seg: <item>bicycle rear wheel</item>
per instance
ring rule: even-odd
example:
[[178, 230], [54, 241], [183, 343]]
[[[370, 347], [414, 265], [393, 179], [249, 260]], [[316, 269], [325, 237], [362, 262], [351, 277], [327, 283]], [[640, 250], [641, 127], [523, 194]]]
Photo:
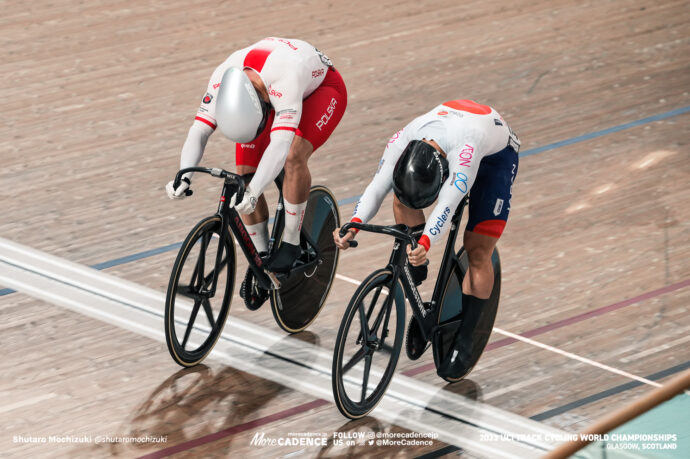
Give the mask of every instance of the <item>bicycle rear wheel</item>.
[[221, 245], [220, 241], [221, 227], [221, 219], [218, 214], [201, 220], [188, 235], [181, 247], [173, 267], [166, 297], [165, 312], [165, 329], [167, 346], [173, 359], [182, 366], [187, 367], [195, 365], [202, 361], [210, 352], [219, 338], [228, 315], [233, 290], [235, 270], [235, 253], [231, 235]]
[[[314, 243], [321, 255], [321, 262], [314, 265], [313, 269], [291, 274], [281, 281], [281, 289], [271, 291], [271, 304], [275, 320], [282, 329], [290, 333], [300, 332], [309, 326], [317, 316], [325, 303], [336, 272], [338, 257], [338, 251], [333, 240], [332, 233], [340, 224], [339, 215], [335, 199], [329, 189], [323, 186], [313, 186], [310, 192], [303, 222], [302, 235], [307, 234]], [[309, 262], [316, 259], [316, 251], [302, 236], [301, 241], [302, 253], [300, 261]]]
[[404, 333], [405, 307], [405, 299], [402, 286], [398, 280], [393, 288], [393, 272], [389, 269], [383, 269], [373, 273], [358, 287], [349, 304], [342, 319], [335, 346], [332, 370], [332, 384], [335, 403], [342, 414], [351, 419], [363, 417], [373, 410], [385, 393], [394, 373], [402, 346]]
[[[468, 269], [468, 261], [467, 254], [462, 247], [457, 255], [459, 263], [454, 269], [446, 284], [439, 314], [439, 326], [436, 331], [436, 335], [433, 340], [435, 365], [438, 369], [445, 357], [455, 350], [451, 347], [455, 340], [455, 335], [463, 318], [462, 311], [462, 281]], [[453, 374], [440, 376], [448, 382], [456, 382], [467, 376], [475, 366], [482, 354], [489, 340], [496, 316], [499, 302], [501, 285], [501, 267], [498, 249], [494, 249], [492, 256], [492, 261], [494, 272], [494, 283], [491, 295], [484, 304], [476, 327], [472, 334], [472, 353], [467, 366], [456, 366]]]

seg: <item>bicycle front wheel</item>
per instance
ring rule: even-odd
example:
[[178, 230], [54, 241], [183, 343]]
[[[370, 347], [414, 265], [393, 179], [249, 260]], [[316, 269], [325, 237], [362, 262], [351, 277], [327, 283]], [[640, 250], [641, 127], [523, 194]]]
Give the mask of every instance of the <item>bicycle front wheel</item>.
[[221, 219], [217, 214], [200, 221], [185, 239], [174, 264], [167, 292], [165, 308], [165, 329], [167, 346], [173, 359], [182, 366], [187, 367], [195, 365], [202, 361], [210, 352], [219, 338], [228, 315], [233, 290], [235, 270], [235, 255], [234, 246], [230, 234], [221, 244]]
[[347, 308], [338, 332], [334, 354], [332, 372], [332, 384], [335, 403], [342, 414], [351, 419], [363, 417], [373, 410], [384, 395], [394, 373], [402, 346], [404, 331], [405, 309], [405, 299], [402, 286], [399, 280], [393, 284], [393, 272], [388, 268], [373, 273], [358, 287]]
[[302, 253], [301, 258], [304, 263], [313, 262], [320, 253], [320, 261], [310, 269], [290, 275], [281, 282], [281, 289], [271, 291], [271, 304], [275, 320], [282, 329], [290, 333], [297, 333], [308, 327], [315, 319], [323, 307], [331, 287], [336, 271], [339, 253], [333, 239], [332, 233], [340, 224], [339, 214], [334, 197], [328, 188], [321, 186], [313, 186], [310, 192], [302, 226], [302, 235], [306, 234], [315, 245], [315, 248], [302, 236], [301, 241]]

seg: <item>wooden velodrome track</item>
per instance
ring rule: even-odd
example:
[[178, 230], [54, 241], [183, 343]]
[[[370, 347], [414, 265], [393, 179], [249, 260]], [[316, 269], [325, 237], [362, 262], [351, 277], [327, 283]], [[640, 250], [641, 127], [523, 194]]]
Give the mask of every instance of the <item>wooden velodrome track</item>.
[[[501, 304], [490, 346], [466, 382], [447, 386], [436, 376], [430, 352], [414, 363], [402, 355], [397, 370], [440, 397], [479, 401], [477, 412], [493, 407], [566, 432], [576, 431], [690, 366], [690, 148], [690, 10], [686, 1], [627, 1], [405, 2], [226, 2], [38, 1], [29, 3], [5, 2], [0, 20], [0, 102], [5, 119], [0, 128], [0, 236], [5, 239], [164, 293], [177, 246], [197, 220], [215, 211], [219, 182], [198, 176], [192, 199], [168, 201], [163, 187], [177, 169], [181, 147], [212, 70], [232, 51], [266, 36], [298, 37], [311, 42], [329, 55], [345, 79], [350, 97], [346, 115], [330, 140], [309, 161], [314, 183], [329, 185], [340, 202], [341, 219], [349, 219], [357, 197], [369, 181], [388, 137], [411, 119], [448, 99], [469, 98], [496, 107], [521, 137], [523, 150], [509, 224], [499, 244], [504, 272]], [[311, 378], [307, 369], [278, 381], [212, 356], [197, 369], [180, 371], [161, 340], [162, 320], [155, 322], [157, 334], [131, 331], [96, 313], [88, 316], [50, 300], [33, 285], [18, 287], [3, 257], [0, 305], [0, 341], [3, 351], [0, 451], [7, 457], [82, 457], [164, 455], [278, 457], [296, 452], [307, 457], [461, 455], [468, 457], [498, 457], [468, 443], [463, 433], [422, 446], [339, 446], [332, 433], [408, 432], [409, 424], [379, 414], [349, 424], [321, 392], [297, 388], [289, 381]], [[293, 343], [310, 343], [330, 354], [342, 313], [359, 280], [386, 262], [391, 241], [363, 234], [358, 249], [341, 253], [339, 269], [326, 308], [307, 332], [266, 345], [277, 352]], [[256, 433], [277, 439], [300, 431], [326, 434], [327, 446], [252, 446]], [[268, 307], [248, 312], [236, 295], [226, 330], [241, 319], [281, 336]], [[203, 165], [234, 167], [233, 145], [218, 134], [210, 139]], [[98, 435], [165, 437], [165, 442], [95, 443]], [[91, 436], [92, 441], [34, 443], [26, 437]], [[390, 195], [375, 222], [391, 223]], [[430, 296], [432, 283], [427, 282], [421, 294]]]

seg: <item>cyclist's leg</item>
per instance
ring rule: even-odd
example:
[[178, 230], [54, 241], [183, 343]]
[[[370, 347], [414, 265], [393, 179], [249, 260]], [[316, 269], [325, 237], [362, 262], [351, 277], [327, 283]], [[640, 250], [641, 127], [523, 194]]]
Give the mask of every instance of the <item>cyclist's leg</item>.
[[517, 173], [518, 163], [518, 155], [510, 146], [502, 151], [487, 157], [481, 163], [477, 178], [470, 192], [470, 201], [469, 218], [464, 237], [464, 246], [468, 255], [469, 267], [464, 279], [462, 288], [465, 295], [470, 295], [480, 299], [488, 299], [493, 287], [494, 274], [491, 258], [497, 242], [503, 232], [508, 218], [512, 193], [512, 185]]
[[286, 216], [282, 245], [277, 255], [271, 262], [271, 269], [278, 271], [287, 271], [299, 253], [299, 238], [302, 220], [305, 210], [311, 184], [311, 176], [307, 164], [310, 157], [330, 136], [342, 118], [347, 104], [347, 92], [343, 81], [336, 69], [329, 69], [326, 77], [323, 82], [303, 103], [301, 119], [285, 163], [285, 178], [283, 188]]
[[306, 202], [311, 184], [311, 176], [307, 164], [311, 155], [323, 145], [333, 132], [343, 116], [347, 103], [347, 92], [343, 81], [340, 75], [335, 69], [331, 68], [320, 86], [308, 97], [303, 101], [302, 114], [296, 136], [292, 143], [290, 151], [286, 160], [285, 169], [284, 196], [287, 201], [294, 204]]
[[[236, 144], [236, 161], [237, 171], [239, 175], [247, 176], [254, 173], [264, 152], [270, 141], [270, 128], [265, 128], [259, 136], [253, 142], [242, 144]], [[268, 221], [268, 207], [263, 193], [259, 198], [254, 212], [250, 214], [241, 216], [253, 241], [259, 252], [267, 252], [268, 231], [267, 227]], [[267, 126], [271, 125], [274, 114], [272, 111], [267, 122]], [[248, 176], [244, 182], [249, 183]]]
[[468, 269], [463, 280], [462, 290], [465, 295], [471, 295], [481, 299], [485, 299], [489, 298], [493, 285], [494, 274], [491, 261], [491, 257], [497, 242], [499, 238], [469, 231], [465, 231], [464, 236], [464, 246], [468, 256]]
[[420, 209], [413, 209], [406, 206], [400, 202], [396, 196], [394, 196], [393, 207], [393, 211], [396, 224], [404, 224], [410, 227], [414, 227], [425, 224], [425, 217], [423, 211]]

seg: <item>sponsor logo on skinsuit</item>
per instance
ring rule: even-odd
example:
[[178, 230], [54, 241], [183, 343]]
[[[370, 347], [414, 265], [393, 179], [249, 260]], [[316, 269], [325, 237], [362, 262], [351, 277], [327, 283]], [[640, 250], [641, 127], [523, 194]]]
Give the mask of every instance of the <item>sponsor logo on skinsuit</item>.
[[502, 199], [497, 199], [495, 205], [493, 212], [494, 216], [496, 216], [500, 215], [503, 207], [504, 200]]
[[280, 92], [270, 87], [269, 88], [269, 95], [279, 98], [282, 98], [283, 94]]
[[312, 78], [316, 78], [324, 74], [324, 69], [317, 69], [319, 70], [312, 71]]
[[430, 235], [437, 235], [441, 234], [441, 230], [447, 221], [450, 213], [450, 208], [446, 207], [443, 212], [442, 216], [437, 217], [437, 220], [434, 225], [429, 230]]
[[290, 41], [283, 39], [279, 39], [278, 41], [287, 45], [293, 50], [297, 50], [298, 48], [291, 43]]
[[206, 93], [205, 97], [202, 100], [203, 103], [206, 104], [210, 103], [212, 101], [213, 97], [214, 96], [209, 93]]
[[286, 109], [279, 111], [276, 115], [279, 120], [292, 120], [296, 118], [297, 112], [295, 109]]
[[470, 167], [470, 163], [472, 159], [474, 151], [473, 147], [467, 144], [465, 144], [464, 148], [460, 151], [459, 155], [460, 159], [460, 164], [461, 166]]
[[319, 55], [320, 59], [324, 65], [329, 66], [327, 67], [332, 67], [333, 65], [332, 61], [324, 54], [322, 52], [315, 48], [315, 52]]
[[389, 145], [393, 143], [398, 139], [399, 139], [403, 132], [403, 130], [400, 130], [394, 134], [388, 142], [388, 143], [386, 147], [387, 149]]
[[457, 188], [463, 193], [466, 193], [468, 188], [467, 183], [468, 177], [464, 174], [460, 172], [459, 171], [456, 175], [454, 182], [453, 180], [453, 185]]
[[332, 116], [334, 112], [337, 102], [335, 98], [332, 99], [324, 114], [316, 124], [316, 127], [320, 130], [328, 123]]

